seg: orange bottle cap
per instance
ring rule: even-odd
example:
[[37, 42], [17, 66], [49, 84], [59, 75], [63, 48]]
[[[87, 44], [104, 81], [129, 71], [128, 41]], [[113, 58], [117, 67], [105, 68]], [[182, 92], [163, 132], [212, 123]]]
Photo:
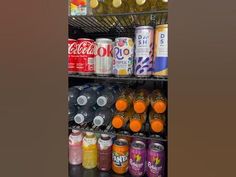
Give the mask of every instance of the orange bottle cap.
[[155, 112], [160, 113], [164, 113], [166, 110], [166, 103], [163, 101], [160, 100], [158, 101], [157, 102], [153, 104], [153, 108]]
[[158, 133], [162, 131], [163, 131], [164, 127], [163, 122], [162, 120], [153, 120], [151, 123], [151, 128], [154, 132]]
[[141, 130], [142, 126], [142, 124], [140, 120], [134, 120], [136, 119], [130, 121], [130, 125], [129, 125], [131, 130], [134, 132], [139, 132]]
[[117, 115], [118, 116], [114, 116], [112, 122], [113, 127], [116, 128], [121, 128], [123, 126], [124, 122], [124, 121], [122, 117]]
[[120, 111], [124, 111], [128, 108], [128, 104], [126, 100], [122, 99], [118, 99], [120, 100], [117, 100], [115, 105], [117, 110]]
[[146, 105], [144, 101], [140, 100], [138, 102], [137, 100], [134, 104], [134, 108], [135, 112], [140, 114], [141, 113], [145, 112], [146, 108]]

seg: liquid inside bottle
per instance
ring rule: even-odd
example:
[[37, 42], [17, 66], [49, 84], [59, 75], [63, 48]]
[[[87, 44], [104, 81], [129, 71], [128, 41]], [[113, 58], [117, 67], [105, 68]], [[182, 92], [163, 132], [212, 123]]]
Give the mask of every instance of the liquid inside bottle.
[[81, 107], [78, 111], [76, 115], [74, 116], [74, 120], [77, 124], [88, 123], [92, 121], [93, 121], [93, 119], [95, 115], [96, 106], [95, 108], [95, 106], [93, 107]]
[[141, 113], [145, 112], [149, 104], [149, 101], [148, 94], [147, 90], [143, 89], [138, 89], [135, 94], [133, 102], [133, 106], [136, 113]]
[[142, 128], [144, 123], [146, 122], [146, 118], [147, 116], [145, 111], [144, 113], [140, 114], [135, 113], [130, 120], [130, 122], [129, 126], [131, 131], [136, 132], [140, 132]]
[[133, 89], [128, 88], [128, 89], [123, 90], [117, 100], [115, 106], [118, 111], [125, 111], [131, 107], [133, 101], [134, 93], [132, 90]]
[[72, 132], [69, 136], [69, 163], [73, 165], [78, 165], [82, 163], [82, 141], [83, 137], [81, 132], [77, 130], [72, 130]]
[[151, 93], [150, 98], [151, 105], [153, 109], [156, 113], [164, 113], [166, 111], [167, 107], [167, 100], [163, 93], [158, 89], [156, 90], [155, 90]]
[[69, 105], [68, 108], [68, 117], [69, 121], [70, 121], [74, 120], [74, 116], [76, 115], [78, 110], [76, 106], [74, 105]]
[[108, 125], [111, 121], [111, 119], [114, 113], [114, 109], [112, 108], [100, 108], [96, 110], [94, 119], [93, 120], [93, 124], [96, 126], [100, 126], [104, 125], [104, 126]]
[[134, 113], [135, 112], [131, 109], [125, 112], [121, 112], [117, 111], [114, 116], [112, 120], [112, 124], [114, 128], [119, 129], [126, 126], [127, 123], [131, 118]]
[[165, 124], [165, 119], [166, 121], [165, 115], [163, 114], [156, 113], [156, 112], [152, 110], [149, 114], [149, 121], [151, 128], [153, 132], [158, 133], [163, 132]]

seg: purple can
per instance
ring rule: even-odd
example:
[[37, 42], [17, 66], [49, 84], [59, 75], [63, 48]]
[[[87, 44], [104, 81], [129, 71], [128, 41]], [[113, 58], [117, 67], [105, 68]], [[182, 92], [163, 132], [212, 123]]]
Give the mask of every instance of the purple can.
[[147, 141], [146, 140], [144, 137], [147, 137], [142, 133], [137, 133], [133, 134], [134, 137], [132, 139], [133, 143], [135, 141], [141, 141], [145, 143], [145, 145]]
[[134, 72], [135, 76], [140, 77], [148, 77], [152, 75], [153, 54], [153, 45], [154, 31], [153, 27], [149, 26], [140, 26], [135, 29], [135, 58], [134, 62], [135, 62], [134, 68]]
[[132, 176], [139, 177], [144, 175], [145, 171], [146, 153], [146, 145], [141, 141], [133, 141], [130, 148], [129, 166], [129, 172]]
[[148, 177], [163, 177], [164, 175], [165, 156], [164, 146], [158, 143], [154, 143], [156, 142], [152, 143], [149, 146], [147, 158], [147, 173]]

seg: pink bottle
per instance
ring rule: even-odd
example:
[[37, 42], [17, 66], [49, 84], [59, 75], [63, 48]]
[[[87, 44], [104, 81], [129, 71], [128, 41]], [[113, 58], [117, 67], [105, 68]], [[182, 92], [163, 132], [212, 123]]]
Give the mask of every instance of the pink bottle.
[[76, 130], [72, 130], [72, 132], [69, 136], [69, 163], [72, 165], [78, 165], [82, 163], [82, 143], [83, 135], [80, 131]]

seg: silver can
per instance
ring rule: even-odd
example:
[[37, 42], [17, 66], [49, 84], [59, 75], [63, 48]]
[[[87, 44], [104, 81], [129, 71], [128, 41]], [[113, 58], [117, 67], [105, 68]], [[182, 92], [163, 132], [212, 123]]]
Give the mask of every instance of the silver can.
[[153, 55], [153, 45], [154, 31], [153, 27], [149, 26], [140, 26], [135, 29], [135, 60], [134, 72], [135, 76], [140, 77], [148, 77], [152, 75], [152, 71]]
[[112, 66], [113, 58], [112, 54], [113, 44], [112, 40], [107, 38], [97, 38], [95, 44], [95, 74], [99, 76], [108, 76], [112, 74]]
[[117, 37], [119, 38], [115, 38], [115, 42], [113, 50], [113, 74], [116, 76], [121, 77], [125, 77], [129, 76], [133, 74], [133, 66], [134, 48], [134, 44], [132, 38], [124, 37]]

